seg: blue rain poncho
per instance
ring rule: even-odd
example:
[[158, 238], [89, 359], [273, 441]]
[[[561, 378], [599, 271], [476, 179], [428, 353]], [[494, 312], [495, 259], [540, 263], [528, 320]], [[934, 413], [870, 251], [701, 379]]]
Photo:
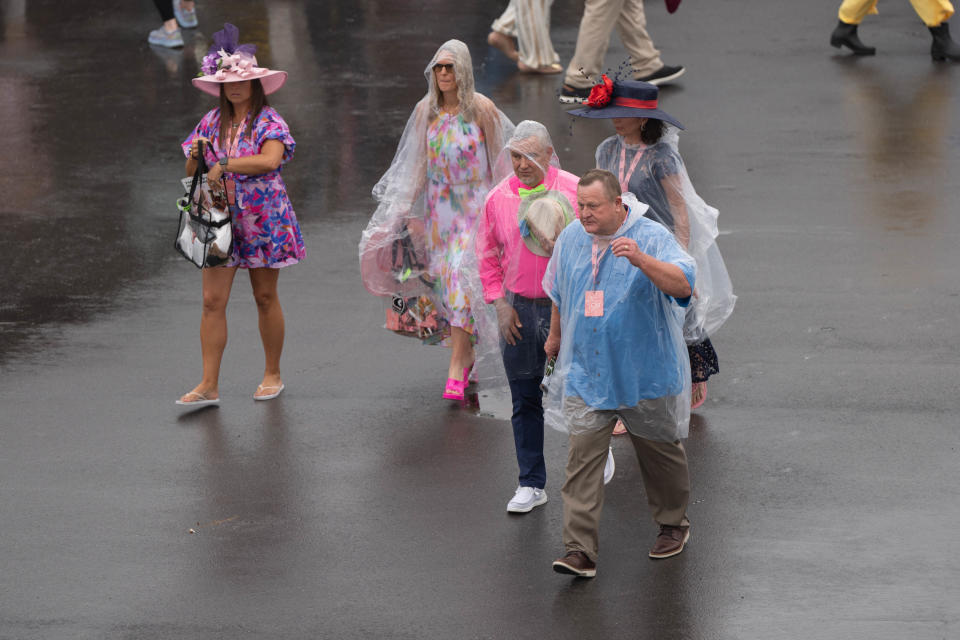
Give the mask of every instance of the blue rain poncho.
[[[623, 196], [629, 214], [613, 237], [599, 238], [586, 232], [579, 220], [571, 224], [560, 235], [544, 278], [544, 289], [559, 309], [561, 318], [561, 341], [560, 350], [545, 401], [545, 422], [558, 430], [576, 433], [579, 419], [571, 420], [570, 405], [575, 404], [580, 413], [596, 410], [629, 410], [647, 400], [660, 399], [665, 409], [661, 419], [650, 422], [624, 420], [633, 434], [653, 440], [674, 441], [687, 436], [690, 411], [690, 371], [683, 331], [684, 311], [691, 298], [676, 299], [660, 291], [644, 273], [625, 258], [615, 256], [609, 250], [601, 254], [595, 283], [591, 257], [594, 240], [607, 241], [624, 236], [636, 241], [640, 250], [656, 259], [676, 265], [683, 271], [692, 289], [696, 282], [696, 263], [666, 227], [643, 216], [647, 207], [629, 194]], [[587, 317], [584, 311], [587, 290], [603, 290], [604, 309], [601, 317]], [[579, 400], [575, 403], [566, 402], [569, 397]]]

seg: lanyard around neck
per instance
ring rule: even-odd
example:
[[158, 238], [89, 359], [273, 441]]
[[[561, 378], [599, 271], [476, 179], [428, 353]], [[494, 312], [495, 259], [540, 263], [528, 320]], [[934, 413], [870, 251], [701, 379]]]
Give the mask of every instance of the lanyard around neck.
[[642, 150], [637, 150], [629, 169], [625, 174], [626, 160], [625, 156], [626, 146], [625, 140], [621, 146], [619, 170], [619, 181], [623, 192], [629, 191], [629, 181], [633, 174], [643, 153]]
[[612, 241], [612, 239], [602, 251], [599, 250], [599, 241], [595, 236], [592, 241], [592, 251], [591, 255], [592, 271], [594, 287], [596, 287], [598, 281], [599, 263], [609, 248]]
[[619, 225], [618, 230], [614, 235], [602, 237], [607, 243], [602, 252], [598, 249], [600, 240], [595, 236], [592, 236], [592, 249], [591, 256], [593, 279], [595, 288], [598, 280], [599, 263], [607, 251], [610, 247], [618, 232], [622, 228], [630, 214], [630, 208], [624, 205], [626, 215]]
[[240, 124], [233, 136], [232, 140], [228, 140], [227, 157], [238, 157], [238, 152], [239, 142], [245, 130], [247, 118], [245, 117]]

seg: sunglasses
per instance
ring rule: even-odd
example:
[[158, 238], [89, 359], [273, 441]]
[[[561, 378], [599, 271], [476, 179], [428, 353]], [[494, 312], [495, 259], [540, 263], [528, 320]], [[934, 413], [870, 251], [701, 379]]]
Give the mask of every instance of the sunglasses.
[[434, 72], [439, 72], [442, 70], [449, 72], [454, 72], [454, 63], [436, 63], [432, 68]]

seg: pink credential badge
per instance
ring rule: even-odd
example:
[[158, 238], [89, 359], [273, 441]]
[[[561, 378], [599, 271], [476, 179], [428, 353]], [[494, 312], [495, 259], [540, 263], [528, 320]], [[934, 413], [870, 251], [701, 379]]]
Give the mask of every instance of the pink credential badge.
[[599, 317], [603, 316], [604, 308], [603, 291], [601, 290], [585, 291], [585, 317]]

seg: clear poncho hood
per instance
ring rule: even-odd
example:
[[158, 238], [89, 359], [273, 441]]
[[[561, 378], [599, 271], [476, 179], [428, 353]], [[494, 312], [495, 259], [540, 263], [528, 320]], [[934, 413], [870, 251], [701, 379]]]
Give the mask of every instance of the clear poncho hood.
[[437, 50], [424, 70], [424, 75], [427, 85], [427, 95], [432, 110], [438, 113], [440, 106], [440, 93], [434, 75], [433, 68], [440, 60], [453, 62], [457, 84], [457, 95], [459, 102], [459, 109], [465, 120], [472, 121], [474, 114], [475, 81], [473, 73], [472, 60], [469, 50], [466, 44], [459, 40], [451, 39], [446, 42]]
[[550, 134], [544, 125], [536, 121], [524, 120], [518, 124], [494, 163], [494, 175], [497, 183], [514, 174], [512, 154], [517, 153], [523, 156], [540, 170], [546, 177], [551, 167], [559, 169], [560, 165]]

